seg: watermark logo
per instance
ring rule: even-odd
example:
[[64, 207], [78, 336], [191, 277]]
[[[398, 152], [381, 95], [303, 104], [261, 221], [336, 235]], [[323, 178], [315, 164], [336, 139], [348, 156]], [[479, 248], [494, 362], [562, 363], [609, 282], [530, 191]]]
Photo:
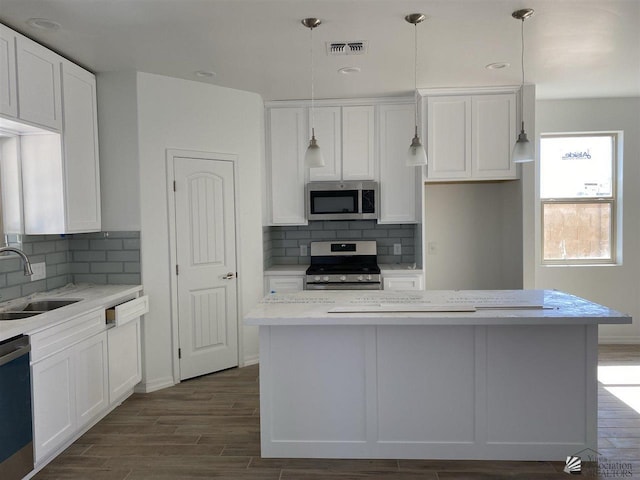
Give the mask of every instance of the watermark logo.
[[596, 451], [591, 449], [585, 449], [567, 457], [565, 465], [564, 472], [575, 475], [583, 475], [586, 477], [591, 477], [601, 479], [608, 479], [606, 478], [616, 479], [631, 478], [633, 475], [633, 467], [630, 462], [618, 461], [611, 459]]
[[582, 466], [582, 461], [580, 456], [568, 456], [566, 460], [565, 467], [563, 471], [572, 474], [577, 475], [581, 474]]

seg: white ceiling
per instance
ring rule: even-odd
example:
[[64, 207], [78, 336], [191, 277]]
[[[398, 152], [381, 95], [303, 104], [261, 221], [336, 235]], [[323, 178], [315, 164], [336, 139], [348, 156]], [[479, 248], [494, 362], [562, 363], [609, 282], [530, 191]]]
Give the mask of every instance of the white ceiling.
[[[511, 85], [520, 83], [520, 22], [511, 17], [512, 11], [526, 7], [535, 9], [535, 15], [525, 22], [526, 82], [536, 84], [538, 99], [640, 96], [640, 0], [443, 0], [437, 1], [323, 0], [0, 0], [0, 21], [59, 52], [95, 72], [133, 69], [256, 92], [266, 100], [310, 98], [310, 31], [300, 24], [300, 19], [311, 16], [322, 18], [323, 24], [313, 31], [316, 64], [316, 98], [387, 96], [407, 94], [413, 90], [413, 61], [414, 27], [403, 20], [406, 13], [423, 12], [429, 18], [418, 26], [419, 50], [418, 86], [422, 88], [453, 86]], [[370, 51], [364, 56], [328, 56], [325, 50], [325, 41], [366, 40]], [[25, 23], [32, 17], [46, 18], [62, 24], [58, 31], [37, 30]], [[485, 64], [508, 61], [512, 67], [499, 70], [487, 70]], [[337, 69], [347, 66], [360, 67], [360, 74], [342, 75]], [[209, 80], [194, 76], [197, 70], [213, 70], [217, 75]]]

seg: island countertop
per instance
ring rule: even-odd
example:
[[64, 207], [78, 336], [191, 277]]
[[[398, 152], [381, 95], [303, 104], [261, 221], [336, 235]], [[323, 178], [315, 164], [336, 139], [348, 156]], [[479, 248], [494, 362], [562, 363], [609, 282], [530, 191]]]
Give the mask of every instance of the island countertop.
[[554, 290], [543, 290], [397, 291], [334, 291], [309, 291], [268, 295], [245, 316], [245, 324], [250, 325], [267, 326], [290, 325], [564, 325], [625, 324], [633, 322], [631, 316], [573, 295]]

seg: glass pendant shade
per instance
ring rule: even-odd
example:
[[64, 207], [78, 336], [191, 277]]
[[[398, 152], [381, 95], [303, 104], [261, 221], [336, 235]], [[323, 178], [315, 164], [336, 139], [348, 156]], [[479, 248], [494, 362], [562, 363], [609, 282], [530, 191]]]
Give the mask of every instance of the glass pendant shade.
[[526, 133], [523, 129], [520, 133], [512, 151], [512, 161], [515, 163], [525, 163], [534, 161], [534, 151], [533, 144], [529, 141]]
[[411, 144], [408, 150], [406, 162], [407, 166], [427, 166], [427, 156], [426, 151], [424, 147], [421, 143], [419, 137], [417, 133], [417, 126], [416, 128], [416, 132]]
[[325, 165], [324, 159], [320, 148], [317, 143], [315, 136], [313, 132], [307, 149], [305, 155], [305, 163], [306, 167], [311, 168], [315, 168], [324, 167]]

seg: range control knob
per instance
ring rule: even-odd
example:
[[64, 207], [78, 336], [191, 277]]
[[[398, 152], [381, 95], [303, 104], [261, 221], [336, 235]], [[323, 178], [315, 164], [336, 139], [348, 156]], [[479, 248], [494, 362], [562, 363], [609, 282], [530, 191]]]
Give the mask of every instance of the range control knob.
[[319, 276], [315, 276], [314, 279], [314, 281], [320, 281], [321, 277]]
[[344, 282], [345, 280], [346, 282], [346, 276], [342, 275], [344, 276], [340, 276], [340, 280]]
[[324, 276], [322, 279], [323, 281], [328, 282], [329, 280], [329, 276]]
[[367, 280], [371, 281], [372, 280], [372, 276], [371, 275], [367, 275]]
[[361, 275], [357, 277], [358, 281], [362, 281], [364, 280], [364, 276]]

